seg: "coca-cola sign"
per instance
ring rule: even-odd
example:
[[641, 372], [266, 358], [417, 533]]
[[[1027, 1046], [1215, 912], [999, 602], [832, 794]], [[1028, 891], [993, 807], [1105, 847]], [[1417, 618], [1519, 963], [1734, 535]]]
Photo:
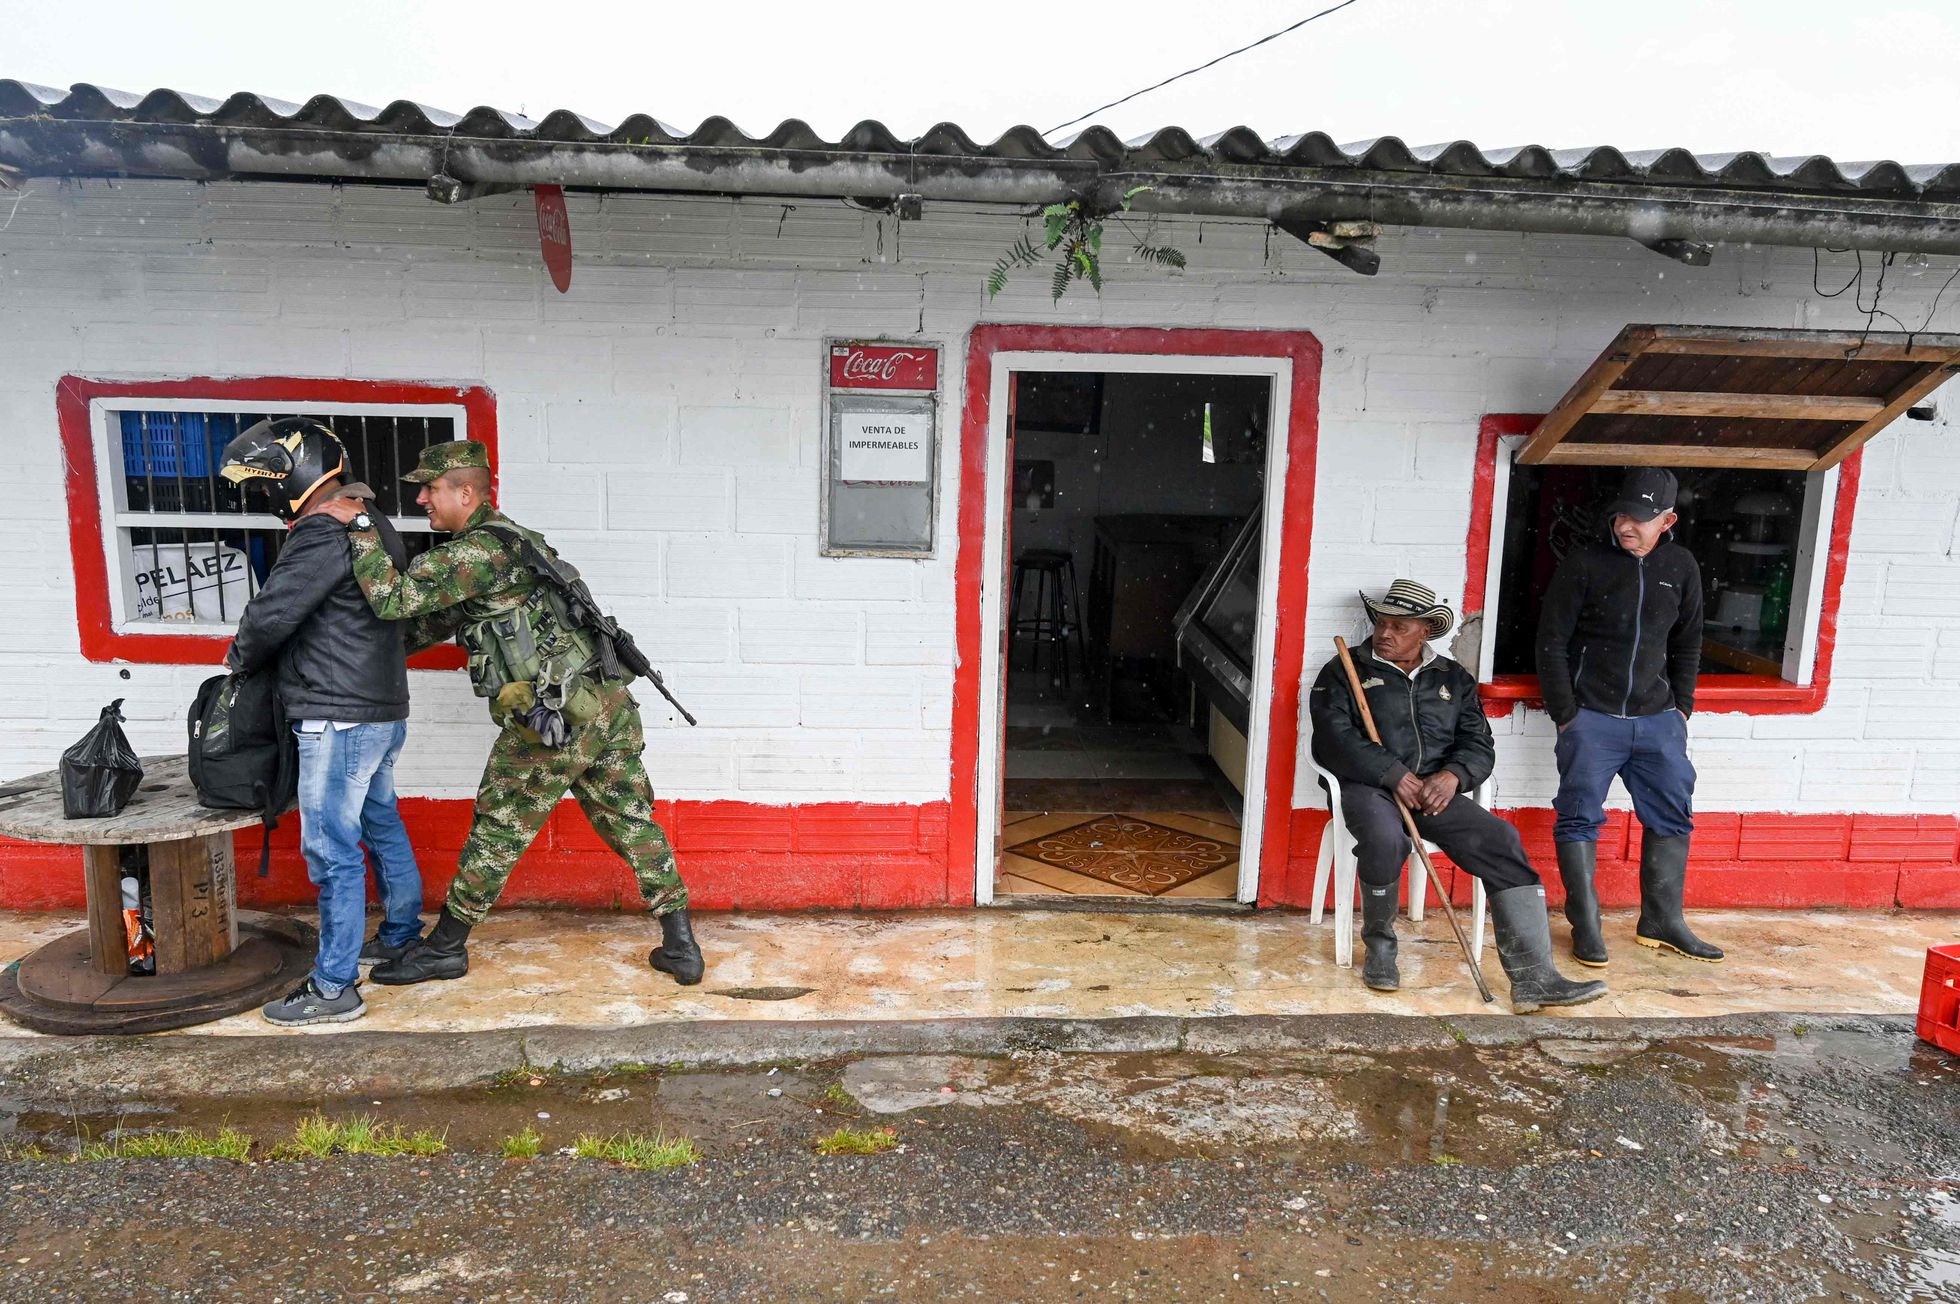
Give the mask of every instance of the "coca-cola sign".
[[534, 201], [542, 256], [553, 284], [562, 293], [568, 292], [572, 274], [572, 249], [569, 217], [561, 185], [539, 185], [534, 188]]
[[932, 390], [937, 388], [938, 349], [934, 346], [851, 343], [832, 345], [830, 352], [830, 385], [834, 390]]

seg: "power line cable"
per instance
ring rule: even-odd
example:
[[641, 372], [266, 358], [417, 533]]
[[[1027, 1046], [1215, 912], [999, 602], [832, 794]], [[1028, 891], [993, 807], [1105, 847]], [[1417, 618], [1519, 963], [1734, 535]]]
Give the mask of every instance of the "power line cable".
[[1350, 6], [1359, 0], [1341, 0], [1341, 2], [1298, 21], [1289, 26], [1215, 58], [1203, 64], [1186, 70], [1046, 130], [1042, 135], [1047, 136], [1189, 76], [1209, 69], [1226, 60], [1284, 36], [1312, 22]]

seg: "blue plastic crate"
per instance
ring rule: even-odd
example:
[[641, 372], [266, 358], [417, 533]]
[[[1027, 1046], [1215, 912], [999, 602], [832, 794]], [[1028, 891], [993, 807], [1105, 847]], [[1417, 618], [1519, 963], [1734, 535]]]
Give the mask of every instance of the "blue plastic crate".
[[135, 477], [203, 479], [213, 474], [219, 464], [223, 448], [235, 434], [236, 418], [228, 414], [127, 411], [120, 413], [125, 475]]

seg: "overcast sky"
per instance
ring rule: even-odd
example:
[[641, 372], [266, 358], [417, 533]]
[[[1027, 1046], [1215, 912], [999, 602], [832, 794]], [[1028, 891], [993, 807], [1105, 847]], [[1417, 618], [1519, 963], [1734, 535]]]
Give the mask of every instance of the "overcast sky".
[[[1015, 122], [1044, 129], [1292, 23], [1335, 0], [1218, 0], [1205, 4], [915, 0], [911, 3], [665, 3], [347, 0], [317, 6], [237, 0], [0, 0], [0, 76], [61, 86], [80, 80], [137, 92], [161, 85], [218, 97], [242, 89], [297, 102], [322, 91], [377, 106], [399, 97], [457, 111], [485, 103], [534, 116], [564, 106], [610, 123], [639, 110], [686, 130], [719, 113], [756, 135], [793, 116], [832, 138], [867, 117], [909, 134], [950, 119], [984, 142]], [[1463, 138], [1488, 146], [1609, 144], [1943, 162], [1960, 160], [1960, 4], [1952, 0], [1643, 0], [1359, 0], [1339, 13], [1098, 118], [1126, 138], [1172, 123], [1201, 135], [1243, 122], [1267, 138], [1318, 129], [1346, 142], [1393, 134], [1415, 144]]]

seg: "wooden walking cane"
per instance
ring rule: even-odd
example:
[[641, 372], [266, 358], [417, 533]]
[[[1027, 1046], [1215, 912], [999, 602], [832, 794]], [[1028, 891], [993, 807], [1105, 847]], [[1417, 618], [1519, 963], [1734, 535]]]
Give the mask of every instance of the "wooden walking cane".
[[[1391, 797], [1400, 813], [1415, 852], [1435, 889], [1453, 933], [1462, 951], [1480, 996], [1486, 1004], [1495, 1000], [1483, 975], [1477, 958], [1454, 912], [1448, 892], [1428, 853], [1411, 812], [1398, 793], [1391, 792]], [[1369, 739], [1380, 746], [1381, 739], [1359, 676], [1344, 639], [1336, 635], [1334, 642]]]

